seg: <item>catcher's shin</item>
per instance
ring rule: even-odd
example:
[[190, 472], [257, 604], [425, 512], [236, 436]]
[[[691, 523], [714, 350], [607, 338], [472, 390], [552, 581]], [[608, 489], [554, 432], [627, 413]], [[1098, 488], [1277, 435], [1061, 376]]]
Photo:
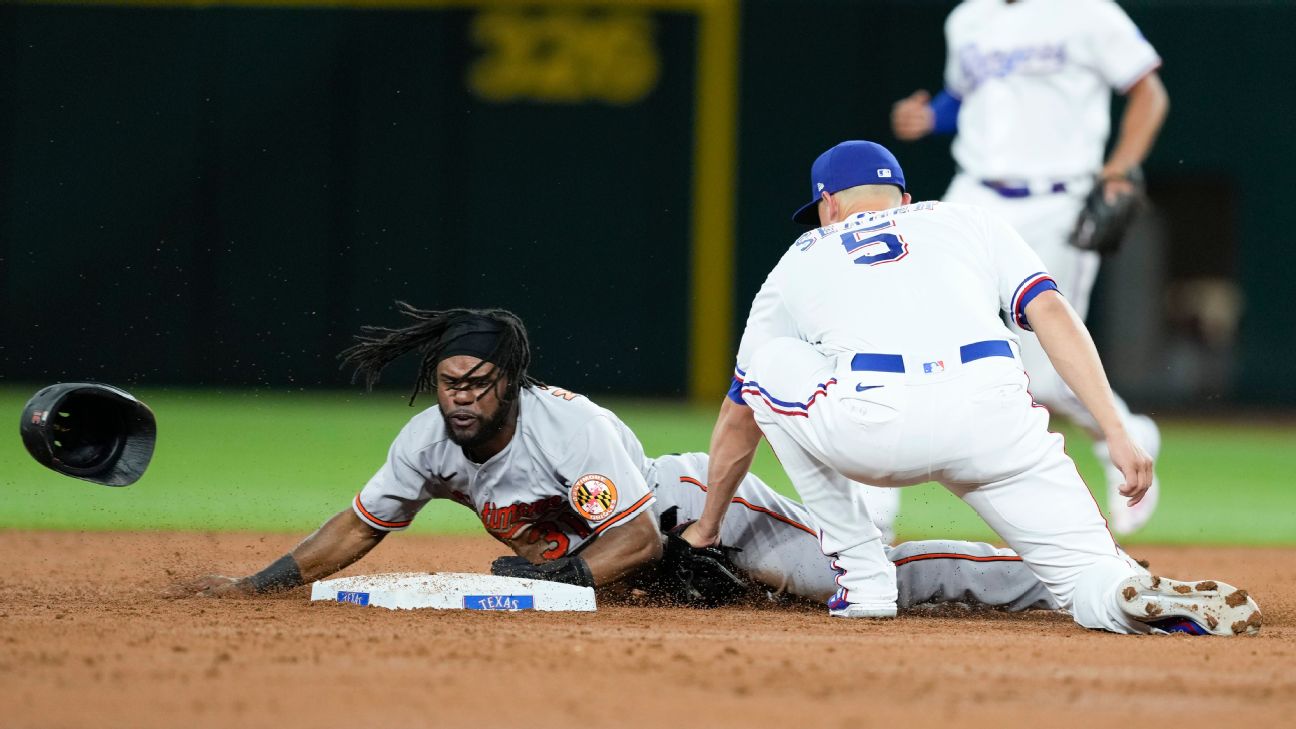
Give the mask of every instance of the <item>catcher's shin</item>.
[[1125, 178], [1132, 184], [1132, 190], [1117, 194], [1111, 202], [1107, 199], [1104, 179], [1096, 179], [1079, 215], [1074, 229], [1069, 239], [1071, 245], [1082, 250], [1094, 251], [1104, 255], [1113, 253], [1118, 250], [1125, 235], [1145, 201], [1142, 173], [1138, 168], [1133, 168]]

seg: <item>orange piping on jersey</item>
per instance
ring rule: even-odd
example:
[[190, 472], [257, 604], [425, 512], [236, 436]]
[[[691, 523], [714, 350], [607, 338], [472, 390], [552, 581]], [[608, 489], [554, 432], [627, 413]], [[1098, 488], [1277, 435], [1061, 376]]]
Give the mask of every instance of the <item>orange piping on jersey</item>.
[[951, 553], [928, 553], [913, 556], [894, 561], [895, 566], [900, 566], [912, 562], [933, 559], [957, 559], [980, 562], [1015, 561], [1019, 562], [1023, 559], [1019, 556], [1004, 556], [1000, 555], [986, 556], [979, 556]]
[[379, 519], [370, 514], [361, 502], [358, 493], [354, 500], [355, 505], [364, 517], [375, 524], [389, 528], [402, 528], [410, 525], [412, 521], [396, 522], [390, 522]]
[[619, 514], [594, 529], [592, 534], [598, 534], [609, 527], [617, 523], [630, 515], [649, 501], [654, 495], [650, 492], [635, 503]]
[[[801, 530], [813, 536], [818, 537], [818, 532], [805, 525], [802, 524], [771, 510], [751, 503], [740, 497], [734, 497], [730, 502], [739, 504], [753, 511], [764, 514], [778, 521], [788, 524]], [[705, 485], [693, 478], [681, 475], [680, 480], [697, 486], [706, 493], [707, 489]]]

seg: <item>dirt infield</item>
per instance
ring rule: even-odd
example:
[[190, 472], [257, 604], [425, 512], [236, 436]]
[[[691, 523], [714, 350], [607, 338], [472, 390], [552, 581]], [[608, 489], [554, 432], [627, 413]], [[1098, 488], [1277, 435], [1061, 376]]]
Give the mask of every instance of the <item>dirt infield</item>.
[[[1296, 549], [1143, 548], [1134, 551], [1167, 576], [1222, 579], [1250, 589], [1266, 614], [1263, 633], [1254, 638], [1131, 637], [1083, 631], [1063, 616], [1038, 612], [909, 615], [883, 622], [831, 620], [821, 608], [756, 606], [712, 611], [605, 605], [595, 614], [405, 612], [308, 602], [303, 591], [271, 599], [217, 600], [162, 598], [162, 590], [180, 579], [208, 572], [241, 573], [257, 569], [289, 548], [295, 539], [281, 536], [2, 532], [0, 539], [5, 565], [0, 575], [0, 727], [234, 727], [569, 725], [671, 727], [867, 727], [901, 721], [908, 726], [1076, 726], [1158, 720], [1190, 725], [1277, 726], [1296, 714]], [[436, 538], [402, 535], [387, 541], [349, 573], [425, 570], [483, 571], [502, 548], [486, 538]]]

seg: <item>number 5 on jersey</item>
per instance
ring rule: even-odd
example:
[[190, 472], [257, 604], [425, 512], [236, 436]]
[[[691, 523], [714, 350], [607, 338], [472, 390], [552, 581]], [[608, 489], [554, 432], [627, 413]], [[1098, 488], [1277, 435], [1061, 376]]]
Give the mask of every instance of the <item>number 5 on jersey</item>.
[[854, 259], [854, 264], [877, 265], [893, 262], [904, 258], [908, 253], [907, 244], [900, 235], [892, 233], [875, 233], [879, 228], [892, 226], [888, 223], [882, 226], [847, 232], [841, 235], [841, 243], [849, 256], [859, 256]]

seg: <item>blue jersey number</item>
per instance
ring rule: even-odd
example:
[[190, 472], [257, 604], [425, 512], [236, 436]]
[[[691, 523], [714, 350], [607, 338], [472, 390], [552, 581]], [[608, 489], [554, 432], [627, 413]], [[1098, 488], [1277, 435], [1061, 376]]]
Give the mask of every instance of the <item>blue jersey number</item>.
[[857, 256], [854, 260], [854, 264], [877, 265], [893, 262], [902, 259], [908, 254], [907, 243], [896, 233], [875, 233], [871, 235], [868, 229], [841, 234], [841, 242], [848, 255]]

